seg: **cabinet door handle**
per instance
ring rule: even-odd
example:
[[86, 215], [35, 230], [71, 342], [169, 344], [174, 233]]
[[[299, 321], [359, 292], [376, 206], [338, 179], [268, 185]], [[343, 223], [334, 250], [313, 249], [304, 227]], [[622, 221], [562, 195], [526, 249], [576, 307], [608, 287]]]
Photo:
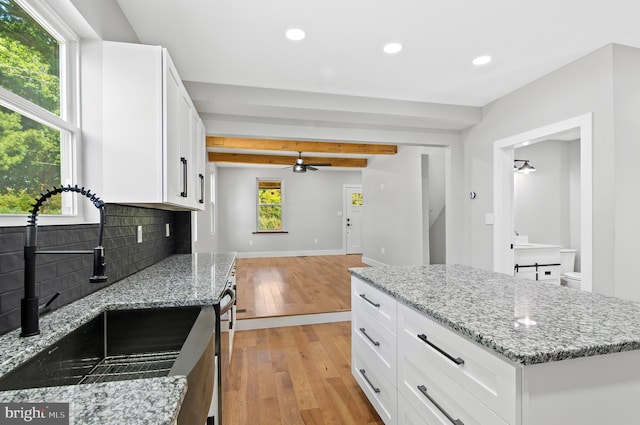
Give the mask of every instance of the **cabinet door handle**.
[[366, 373], [365, 369], [360, 369], [359, 371], [367, 383], [376, 394], [380, 393], [381, 390], [377, 387], [374, 386], [366, 375]]
[[435, 401], [427, 392], [427, 388], [423, 385], [419, 385], [417, 388], [449, 421], [455, 425], [464, 425], [464, 423], [459, 419], [454, 419]]
[[182, 164], [183, 178], [183, 190], [180, 194], [181, 197], [187, 197], [188, 189], [188, 169], [187, 160], [185, 157], [181, 157], [180, 160]]
[[453, 362], [457, 365], [464, 365], [464, 361], [461, 357], [455, 358], [439, 347], [428, 340], [427, 336], [424, 334], [418, 334], [417, 337], [437, 351], [448, 359]]
[[380, 307], [380, 304], [372, 301], [365, 296], [367, 295], [363, 293], [359, 296], [369, 303], [375, 307], [378, 308]]
[[380, 342], [376, 341], [370, 336], [367, 334], [365, 328], [359, 328], [360, 332], [368, 339], [369, 339], [372, 344], [377, 347], [380, 346]]
[[203, 204], [204, 202], [204, 195], [205, 187], [204, 176], [203, 174], [199, 174], [200, 184], [201, 191], [201, 195], [199, 201], [199, 203]]

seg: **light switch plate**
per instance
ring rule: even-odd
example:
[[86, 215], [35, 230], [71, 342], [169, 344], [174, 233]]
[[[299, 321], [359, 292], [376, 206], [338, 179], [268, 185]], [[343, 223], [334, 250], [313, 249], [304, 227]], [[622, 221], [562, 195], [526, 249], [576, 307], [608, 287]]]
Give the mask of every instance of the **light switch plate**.
[[492, 213], [486, 213], [485, 218], [485, 224], [488, 225], [493, 225], [494, 223], [494, 214]]
[[166, 237], [170, 237], [170, 225], [171, 224], [167, 223], [165, 225], [165, 235]]
[[137, 227], [137, 243], [142, 243], [142, 227], [143, 226], [139, 225]]

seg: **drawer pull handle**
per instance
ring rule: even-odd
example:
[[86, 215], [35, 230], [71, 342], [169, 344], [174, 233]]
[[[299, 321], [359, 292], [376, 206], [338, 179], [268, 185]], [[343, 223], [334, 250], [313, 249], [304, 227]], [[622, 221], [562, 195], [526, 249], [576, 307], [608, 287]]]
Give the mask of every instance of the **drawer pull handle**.
[[359, 296], [369, 303], [375, 307], [378, 308], [380, 307], [380, 304], [372, 301], [365, 296], [367, 295], [363, 293]]
[[381, 390], [373, 385], [366, 375], [366, 373], [365, 369], [360, 369], [359, 371], [365, 380], [371, 388], [376, 394], [380, 393]]
[[427, 392], [427, 388], [423, 385], [419, 385], [417, 388], [443, 415], [451, 422], [455, 425], [464, 425], [464, 423], [459, 419], [454, 419], [435, 401]]
[[437, 351], [448, 359], [453, 362], [457, 365], [464, 365], [464, 361], [461, 357], [455, 358], [437, 346], [427, 339], [427, 336], [424, 334], [418, 334], [417, 337]]
[[359, 328], [359, 329], [364, 336], [368, 339], [369, 339], [372, 344], [377, 347], [380, 346], [380, 342], [376, 341], [370, 336], [367, 334], [365, 328]]

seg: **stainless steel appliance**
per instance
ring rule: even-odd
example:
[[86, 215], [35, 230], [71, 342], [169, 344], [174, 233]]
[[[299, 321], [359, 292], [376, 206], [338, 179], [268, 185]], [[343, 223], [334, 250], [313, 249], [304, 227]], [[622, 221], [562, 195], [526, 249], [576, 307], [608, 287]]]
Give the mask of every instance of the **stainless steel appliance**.
[[229, 385], [229, 373], [235, 328], [236, 312], [236, 291], [235, 266], [234, 266], [221, 297], [220, 302], [213, 305], [216, 315], [215, 344], [215, 353], [214, 366], [216, 373], [214, 379], [214, 386], [213, 397], [207, 421], [207, 425], [219, 425], [223, 424], [223, 406], [222, 399], [223, 389]]

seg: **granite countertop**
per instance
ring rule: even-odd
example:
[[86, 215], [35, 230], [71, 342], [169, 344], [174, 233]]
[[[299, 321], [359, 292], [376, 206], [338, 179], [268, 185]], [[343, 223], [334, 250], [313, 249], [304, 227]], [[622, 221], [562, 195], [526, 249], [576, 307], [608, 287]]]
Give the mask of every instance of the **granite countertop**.
[[[394, 297], [400, 302], [422, 312], [442, 324], [516, 363], [527, 365], [602, 354], [640, 349], [640, 303], [633, 302], [542, 282], [531, 281], [461, 265], [434, 265], [430, 266], [411, 266], [359, 268], [349, 268], [351, 273]], [[534, 325], [526, 325], [526, 321], [535, 321]]]
[[[26, 338], [19, 338], [20, 328], [0, 337], [0, 377], [26, 361], [73, 330], [106, 310], [205, 305], [219, 304], [235, 259], [235, 253], [199, 253], [172, 256], [152, 266], [40, 318], [40, 335]], [[157, 424], [174, 423], [186, 389], [186, 379], [179, 377], [167, 377], [116, 382], [105, 384], [85, 384], [81, 386], [57, 387], [0, 392], [0, 402], [28, 401], [70, 402], [71, 415], [75, 424], [109, 423], [89, 418], [105, 418], [117, 412], [127, 412], [123, 423]], [[152, 419], [144, 419], [152, 415]]]
[[519, 250], [523, 250], [544, 249], [561, 249], [561, 246], [559, 245], [542, 244], [536, 243], [528, 243], [524, 244], [516, 244], [514, 245], [514, 249]]

